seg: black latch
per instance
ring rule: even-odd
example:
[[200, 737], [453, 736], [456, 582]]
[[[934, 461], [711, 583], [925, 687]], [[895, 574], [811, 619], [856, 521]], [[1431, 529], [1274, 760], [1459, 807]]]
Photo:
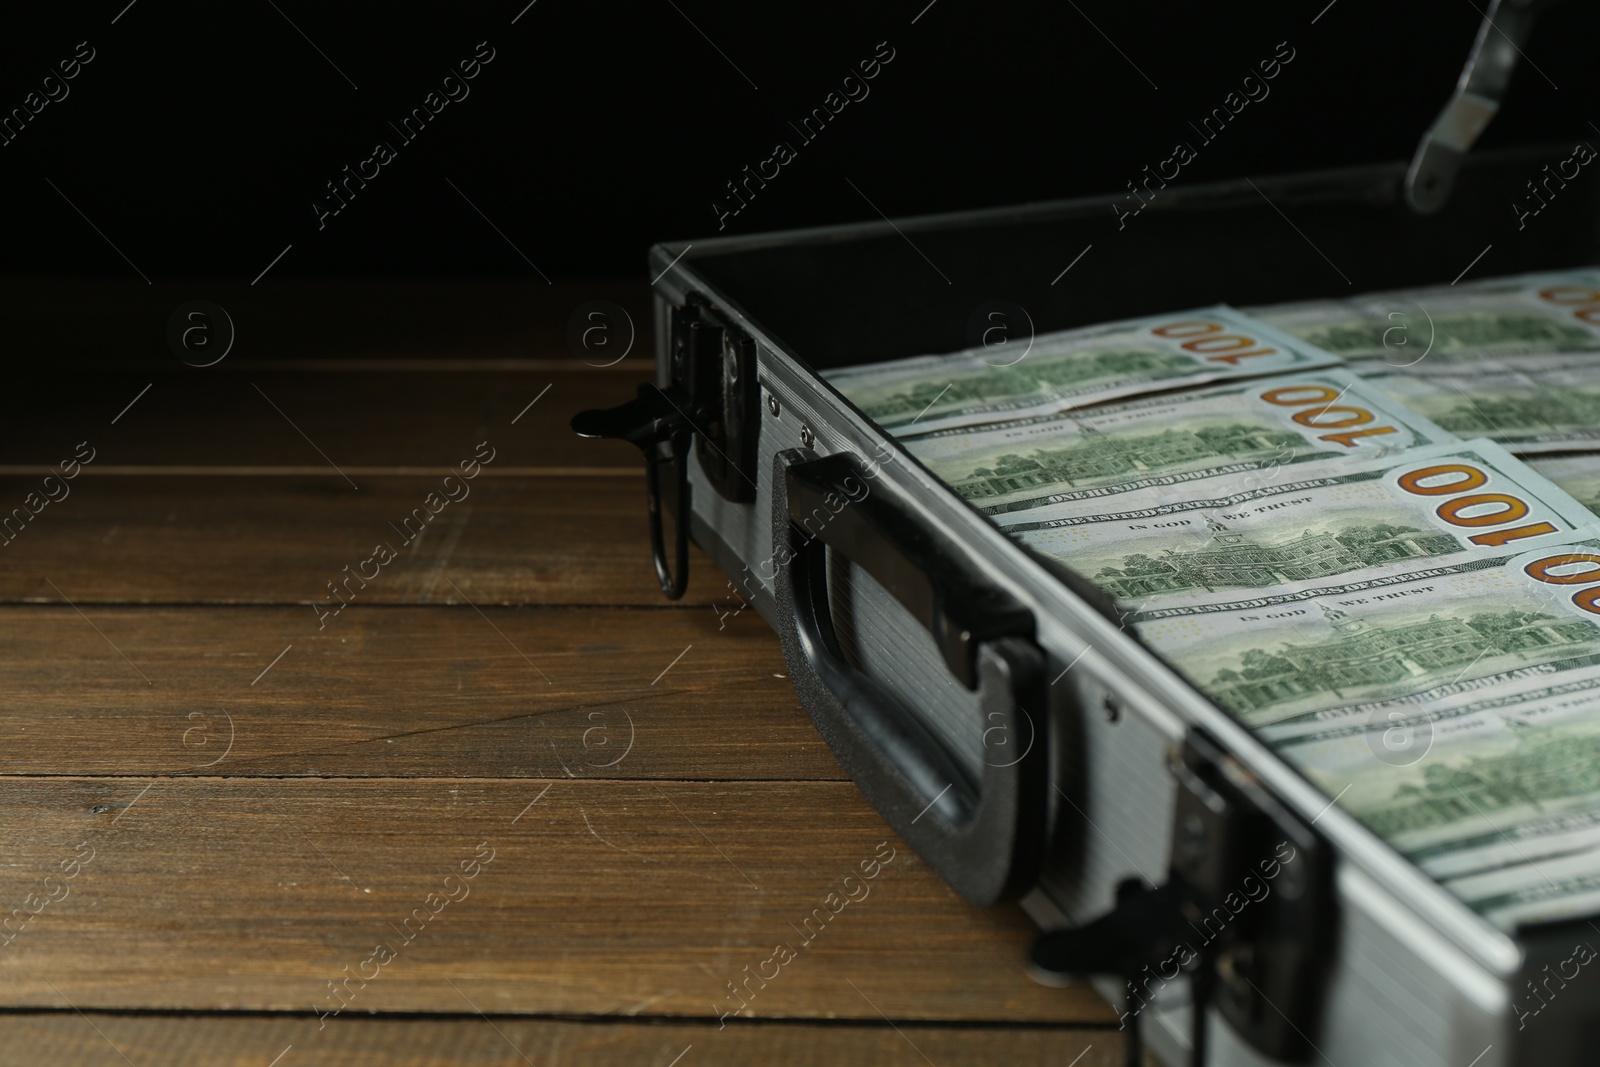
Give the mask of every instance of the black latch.
[[[755, 341], [698, 293], [690, 293], [683, 304], [672, 309], [669, 343], [669, 384], [641, 384], [635, 399], [616, 408], [581, 412], [572, 418], [572, 429], [581, 436], [625, 439], [639, 447], [645, 456], [652, 548], [658, 579], [667, 598], [679, 599], [687, 587], [690, 501], [687, 465], [688, 442], [692, 435], [704, 477], [721, 496], [736, 503], [755, 501], [760, 408]], [[675, 546], [669, 562], [663, 530], [661, 468], [666, 466], [674, 483]]]
[[749, 503], [756, 497], [759, 420], [756, 343], [698, 293], [690, 293], [684, 304], [674, 307], [671, 318], [671, 380], [691, 397], [696, 416], [696, 452], [705, 476], [722, 497], [734, 502]]
[[1120, 886], [1113, 911], [1081, 927], [1047, 933], [1036, 940], [1029, 958], [1036, 978], [1049, 984], [1111, 975], [1123, 979], [1127, 1063], [1141, 1063], [1140, 1015], [1167, 984], [1186, 976], [1190, 987], [1193, 1067], [1206, 1065], [1208, 1007], [1213, 1005], [1239, 1036], [1268, 1057], [1296, 1063], [1308, 1056], [1333, 929], [1329, 851], [1312, 827], [1284, 808], [1249, 772], [1202, 734], [1193, 730], [1171, 763], [1178, 784], [1171, 860], [1166, 884], [1153, 888], [1134, 877]]
[[[641, 449], [646, 463], [647, 504], [654, 564], [662, 590], [669, 599], [679, 599], [687, 587], [690, 499], [686, 468], [687, 448], [692, 422], [689, 413], [689, 399], [675, 385], [664, 390], [652, 383], [640, 383], [635, 399], [613, 409], [593, 409], [575, 414], [570, 427], [581, 437], [625, 439]], [[670, 564], [666, 554], [661, 501], [661, 466], [667, 465], [676, 490], [674, 509], [676, 531], [674, 555]], [[665, 457], [660, 450], [663, 443], [669, 448]]]

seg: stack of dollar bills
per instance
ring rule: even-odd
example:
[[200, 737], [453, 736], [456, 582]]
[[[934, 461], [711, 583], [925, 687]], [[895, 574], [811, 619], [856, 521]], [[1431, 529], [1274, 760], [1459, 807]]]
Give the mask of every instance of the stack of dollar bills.
[[1600, 912], [1600, 391], [1600, 271], [1579, 270], [1248, 310], [1217, 306], [1063, 332], [1004, 346], [828, 371], [831, 383], [957, 493], [1022, 543], [1061, 562], [1109, 593], [1140, 638], [1369, 828], [1500, 928]]

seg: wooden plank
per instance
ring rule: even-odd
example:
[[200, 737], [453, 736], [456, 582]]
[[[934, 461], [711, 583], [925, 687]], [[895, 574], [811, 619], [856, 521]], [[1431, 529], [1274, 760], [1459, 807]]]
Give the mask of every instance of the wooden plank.
[[354, 604], [319, 628], [310, 607], [190, 608], [12, 607], [0, 609], [0, 702], [13, 743], [0, 752], [0, 774], [426, 775], [793, 779], [839, 779], [843, 774], [799, 706], [774, 635], [751, 610], [722, 624], [711, 610], [392, 608]]
[[[442, 475], [472, 457], [481, 441], [494, 448], [492, 467], [641, 467], [639, 450], [622, 442], [581, 440], [569, 429], [570, 416], [583, 409], [620, 405], [652, 374], [648, 361], [629, 361], [609, 370], [554, 370], [537, 363], [518, 370], [292, 371], [232, 368], [103, 369], [68, 388], [56, 377], [26, 376], [0, 394], [0, 446], [9, 463], [54, 465], [71, 458], [81, 441], [94, 450], [94, 464], [121, 466], [308, 466], [325, 471], [330, 485], [354, 493], [361, 482], [338, 471], [368, 467], [430, 467]], [[5, 512], [22, 501], [4, 503]]]
[[[68, 494], [0, 535], [0, 601], [60, 600], [50, 581], [79, 603], [331, 603], [327, 584], [356, 574], [350, 585], [361, 603], [459, 603], [463, 595], [479, 605], [666, 605], [651, 562], [643, 476], [628, 470], [626, 476], [584, 479], [556, 476], [490, 478], [451, 484], [458, 501], [442, 503], [441, 476], [362, 476], [359, 493], [318, 473], [293, 476], [83, 476], [55, 491]], [[685, 603], [708, 613], [713, 602], [738, 609], [726, 579], [695, 549]], [[41, 484], [38, 477], [0, 476], [0, 501], [21, 501]], [[396, 552], [396, 559], [381, 568], [369, 561], [380, 544]], [[424, 502], [431, 492], [440, 511], [435, 515]], [[380, 574], [362, 588], [361, 575]]]
[[[1114, 1014], [1087, 989], [1044, 990], [1025, 979], [1020, 961], [1034, 930], [1016, 910], [967, 908], [896, 839], [843, 775], [797, 704], [772, 635], [753, 612], [722, 622], [707, 604], [726, 593], [702, 559], [688, 610], [558, 606], [659, 604], [645, 553], [638, 453], [627, 445], [578, 441], [566, 426], [572, 412], [622, 402], [650, 372], [649, 322], [638, 287], [625, 297], [641, 333], [633, 353], [613, 370], [578, 369], [563, 330], [582, 293], [516, 285], [275, 285], [204, 292], [233, 311], [241, 336], [227, 363], [203, 371], [180, 366], [161, 348], [171, 285], [97, 294], [23, 293], [4, 318], [8, 339], [102, 360], [93, 374], [65, 383], [59, 367], [0, 396], [0, 514], [7, 514], [82, 439], [97, 449], [94, 464], [3, 553], [0, 681], [12, 743], [0, 756], [0, 1004], [10, 1008], [7, 1046], [29, 1062], [385, 1063], [668, 1062], [777, 1062], [955, 1062], [1115, 1062]], [[483, 439], [497, 452], [472, 492], [320, 628], [312, 604]], [[471, 880], [443, 881], [476, 851], [494, 856]], [[871, 882], [844, 883], [883, 849], [895, 855]], [[394, 956], [368, 981], [357, 977], [382, 941]], [[770, 979], [751, 976], [776, 960], [778, 943], [794, 954]], [[441, 1014], [376, 1020], [364, 1012]], [[871, 893], [844, 904], [851, 883]]]
[[848, 782], [703, 783], [428, 779], [159, 779], [146, 785], [124, 778], [0, 778], [0, 899], [9, 908], [43, 909], [0, 948], [0, 1003], [24, 1008], [145, 1009], [365, 1012], [454, 1010], [463, 998], [490, 1014], [649, 1014], [714, 1020], [738, 1008], [743, 1019], [786, 1017], [1108, 1023], [1115, 1015], [1088, 987], [1045, 989], [1024, 976], [1023, 959], [1034, 930], [1016, 908], [977, 909], [964, 904], [895, 837]]
[[650, 1019], [577, 1021], [510, 1017], [425, 1018], [341, 1018], [308, 1035], [305, 1021], [283, 1016], [221, 1016], [175, 1017], [68, 1011], [8, 1015], [6, 1047], [18, 1061], [41, 1067], [126, 1067], [122, 1055], [135, 1064], [203, 1064], [207, 1067], [265, 1067], [282, 1055], [273, 1067], [526, 1067], [587, 1067], [614, 1064], [683, 1067], [731, 1067], [779, 1063], [793, 1067], [833, 1067], [845, 1063], [922, 1067], [929, 1062], [945, 1067], [1068, 1067], [1118, 1067], [1123, 1061], [1120, 1035], [1114, 1030], [1014, 1026], [957, 1028], [899, 1022], [899, 1031], [884, 1023], [733, 1025], [719, 1031], [715, 1024]]
[[[270, 274], [258, 284], [217, 279], [158, 279], [150, 286], [138, 279], [47, 279], [7, 277], [7, 300], [0, 310], [0, 334], [5, 350], [34, 357], [46, 351], [53, 359], [178, 363], [167, 345], [167, 320], [180, 305], [201, 298], [224, 307], [235, 325], [235, 343], [222, 366], [246, 360], [328, 358], [376, 360], [422, 356], [437, 359], [539, 357], [606, 362], [623, 352], [629, 319], [635, 336], [628, 360], [651, 360], [653, 323], [647, 280], [564, 280], [552, 286], [539, 279], [278, 279]], [[596, 300], [621, 306], [626, 314], [603, 335], [591, 334], [587, 351], [569, 342], [569, 324]]]

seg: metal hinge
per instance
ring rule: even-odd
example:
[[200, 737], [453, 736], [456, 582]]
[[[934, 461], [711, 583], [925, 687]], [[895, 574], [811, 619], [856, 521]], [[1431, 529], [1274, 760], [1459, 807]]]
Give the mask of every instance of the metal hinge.
[[1512, 73], [1539, 11], [1554, 0], [1489, 0], [1484, 17], [1455, 90], [1417, 146], [1405, 179], [1405, 195], [1410, 208], [1421, 214], [1432, 214], [1444, 208], [1466, 156], [1497, 113], [1507, 91]]

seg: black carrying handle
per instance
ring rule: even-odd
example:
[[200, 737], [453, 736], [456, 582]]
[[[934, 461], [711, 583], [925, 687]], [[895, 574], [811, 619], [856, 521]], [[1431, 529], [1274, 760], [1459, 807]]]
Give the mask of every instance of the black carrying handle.
[[[1026, 606], [976, 573], [957, 548], [916, 519], [914, 508], [847, 453], [820, 458], [807, 449], [778, 452], [772, 481], [776, 622], [791, 678], [820, 734], [871, 803], [915, 852], [968, 901], [986, 905], [1017, 895], [1035, 883], [1044, 850], [1049, 772], [1043, 655], [1033, 640], [1034, 618]], [[825, 546], [873, 576], [931, 632], [955, 678], [978, 693], [984, 740], [979, 780], [975, 780], [899, 698], [845, 660], [835, 634], [828, 600]]]

